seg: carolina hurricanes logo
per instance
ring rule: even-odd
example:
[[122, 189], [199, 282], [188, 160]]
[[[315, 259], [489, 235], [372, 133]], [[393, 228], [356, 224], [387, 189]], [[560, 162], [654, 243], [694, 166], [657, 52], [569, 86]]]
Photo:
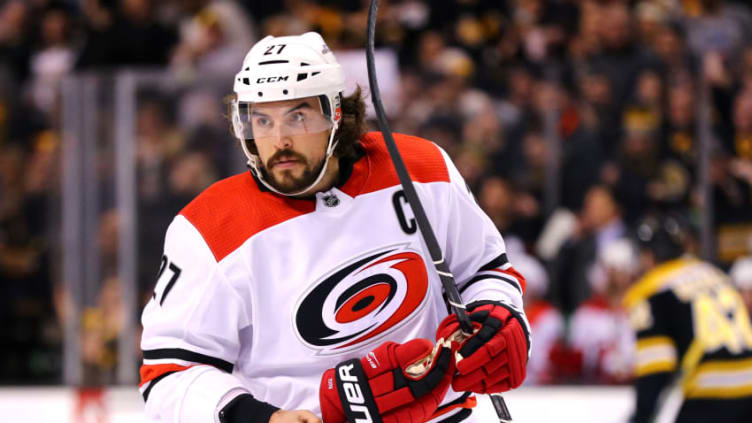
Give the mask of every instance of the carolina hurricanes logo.
[[342, 265], [332, 272], [314, 283], [298, 302], [295, 312], [295, 328], [300, 338], [310, 347], [319, 350], [319, 354], [335, 354], [359, 347], [365, 342], [399, 326], [420, 307], [426, 297], [428, 286], [428, 279], [422, 255], [401, 245], [381, 249], [367, 254]]

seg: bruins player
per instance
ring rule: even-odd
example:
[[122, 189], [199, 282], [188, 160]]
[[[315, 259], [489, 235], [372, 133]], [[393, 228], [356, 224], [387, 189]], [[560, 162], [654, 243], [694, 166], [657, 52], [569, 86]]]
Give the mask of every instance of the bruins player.
[[673, 383], [680, 383], [684, 399], [676, 419], [678, 423], [698, 422], [731, 423], [752, 421], [752, 328], [741, 298], [722, 271], [707, 263], [684, 255], [685, 235], [679, 220], [674, 217], [647, 218], [638, 226], [637, 235], [641, 248], [641, 262], [647, 273], [626, 292], [625, 300], [637, 339], [635, 379], [637, 400], [633, 422], [649, 422], [658, 412], [658, 399], [663, 390]]

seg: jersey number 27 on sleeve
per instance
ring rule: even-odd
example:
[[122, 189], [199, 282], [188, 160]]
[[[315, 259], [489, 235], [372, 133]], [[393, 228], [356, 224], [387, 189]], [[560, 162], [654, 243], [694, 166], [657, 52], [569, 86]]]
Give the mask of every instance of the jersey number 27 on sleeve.
[[[182, 270], [174, 263], [169, 261], [168, 257], [166, 255], [162, 255], [160, 267], [157, 277], [157, 287], [159, 286], [159, 282], [168, 267], [171, 272], [171, 276], [164, 289], [159, 300], [159, 305], [161, 306], [165, 300], [166, 297], [177, 281], [180, 275]], [[155, 300], [157, 297], [156, 288], [152, 296]]]

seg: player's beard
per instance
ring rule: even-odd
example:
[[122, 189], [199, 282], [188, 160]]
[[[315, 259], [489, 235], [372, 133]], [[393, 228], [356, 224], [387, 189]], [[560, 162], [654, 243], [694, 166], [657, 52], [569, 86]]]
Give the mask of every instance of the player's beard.
[[[280, 150], [267, 160], [263, 170], [265, 178], [270, 185], [277, 190], [283, 193], [290, 193], [300, 191], [310, 186], [317, 178], [324, 164], [324, 160], [321, 160], [316, 166], [311, 166], [306, 158], [302, 155], [292, 150]], [[302, 174], [297, 177], [293, 175], [293, 170], [287, 169], [279, 172], [279, 177], [273, 172], [273, 164], [282, 159], [293, 159], [301, 163], [304, 167]], [[272, 171], [268, 171], [267, 169], [272, 169]]]

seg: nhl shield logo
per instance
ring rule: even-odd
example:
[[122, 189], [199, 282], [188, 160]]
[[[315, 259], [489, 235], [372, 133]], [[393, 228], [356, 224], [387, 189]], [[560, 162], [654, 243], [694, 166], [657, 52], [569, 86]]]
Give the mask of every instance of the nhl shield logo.
[[295, 330], [302, 342], [322, 355], [338, 354], [358, 348], [371, 341], [387, 334], [406, 323], [424, 305], [428, 290], [428, 278], [425, 263], [420, 254], [404, 245], [380, 249], [346, 262], [315, 282], [297, 302], [294, 318]]
[[334, 194], [330, 194], [322, 198], [323, 199], [324, 205], [328, 207], [334, 207], [338, 206], [340, 202], [339, 198], [335, 195]]

